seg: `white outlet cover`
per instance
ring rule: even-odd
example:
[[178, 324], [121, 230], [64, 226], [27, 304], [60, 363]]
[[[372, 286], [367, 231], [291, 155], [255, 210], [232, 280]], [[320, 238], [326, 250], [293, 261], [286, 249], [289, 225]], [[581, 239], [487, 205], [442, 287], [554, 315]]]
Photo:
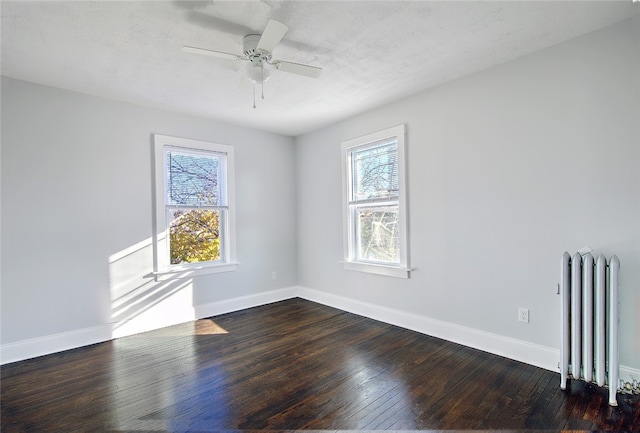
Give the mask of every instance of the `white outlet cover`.
[[529, 323], [529, 310], [525, 308], [519, 308], [518, 311], [518, 320], [521, 322]]

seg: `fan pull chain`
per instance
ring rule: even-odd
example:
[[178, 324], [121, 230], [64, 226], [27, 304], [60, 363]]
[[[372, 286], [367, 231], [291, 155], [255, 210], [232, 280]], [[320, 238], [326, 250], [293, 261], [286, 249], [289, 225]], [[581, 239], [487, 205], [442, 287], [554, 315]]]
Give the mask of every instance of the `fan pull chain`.
[[255, 83], [253, 83], [253, 106], [254, 110], [256, 108], [256, 104], [255, 89]]
[[263, 62], [260, 62], [261, 70], [261, 97], [263, 101], [264, 99], [264, 73]]

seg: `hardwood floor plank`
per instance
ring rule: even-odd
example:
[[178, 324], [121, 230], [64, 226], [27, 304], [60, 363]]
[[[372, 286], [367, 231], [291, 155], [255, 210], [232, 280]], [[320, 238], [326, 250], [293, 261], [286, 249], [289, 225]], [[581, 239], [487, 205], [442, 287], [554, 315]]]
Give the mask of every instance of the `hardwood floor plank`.
[[478, 424], [478, 420], [487, 419], [487, 424], [495, 426], [495, 422], [491, 422], [492, 407], [491, 402], [499, 398], [504, 394], [504, 390], [499, 390], [501, 384], [509, 377], [508, 373], [513, 371], [511, 367], [515, 362], [504, 358], [492, 359], [495, 357], [490, 356], [488, 362], [488, 368], [478, 374], [471, 384], [463, 389], [467, 397], [456, 402], [460, 415], [456, 416], [456, 412], [451, 410], [442, 421], [447, 425], [454, 425], [471, 429], [475, 428]]
[[522, 432], [573, 430], [640, 431], [640, 396], [619, 396], [620, 406], [614, 409], [607, 405], [606, 390], [572, 380], [567, 391], [560, 391], [558, 374], [304, 300], [294, 299], [144, 333], [48, 356], [2, 366], [0, 407], [2, 432], [215, 432], [337, 431], [442, 430], [509, 430]]

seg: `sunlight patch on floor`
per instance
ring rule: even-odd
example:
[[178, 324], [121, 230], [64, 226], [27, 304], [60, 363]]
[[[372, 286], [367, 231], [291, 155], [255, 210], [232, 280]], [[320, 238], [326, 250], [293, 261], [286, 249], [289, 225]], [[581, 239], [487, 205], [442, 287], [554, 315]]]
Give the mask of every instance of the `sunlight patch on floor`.
[[196, 335], [211, 335], [226, 334], [229, 332], [217, 324], [211, 319], [203, 319], [195, 322], [195, 326], [194, 333]]

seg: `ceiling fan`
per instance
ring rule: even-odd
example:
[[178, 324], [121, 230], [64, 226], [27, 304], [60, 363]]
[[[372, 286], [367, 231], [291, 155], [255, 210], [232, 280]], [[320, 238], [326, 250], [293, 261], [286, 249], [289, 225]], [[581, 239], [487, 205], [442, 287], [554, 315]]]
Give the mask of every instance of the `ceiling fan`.
[[[273, 59], [272, 54], [273, 49], [279, 44], [289, 28], [285, 25], [271, 18], [267, 24], [262, 34], [251, 34], [244, 36], [242, 41], [243, 47], [243, 55], [188, 46], [181, 47], [184, 52], [199, 54], [222, 58], [249, 62], [247, 71], [249, 79], [254, 85], [254, 103], [253, 108], [255, 108], [255, 84], [260, 83], [262, 87], [270, 76], [270, 72], [266, 65], [271, 66], [278, 70], [317, 79], [323, 69], [314, 66]], [[264, 91], [261, 98], [264, 99]]]

